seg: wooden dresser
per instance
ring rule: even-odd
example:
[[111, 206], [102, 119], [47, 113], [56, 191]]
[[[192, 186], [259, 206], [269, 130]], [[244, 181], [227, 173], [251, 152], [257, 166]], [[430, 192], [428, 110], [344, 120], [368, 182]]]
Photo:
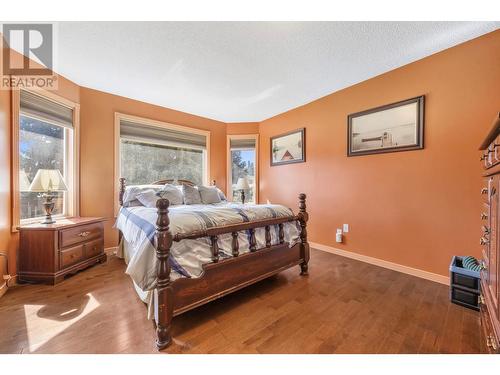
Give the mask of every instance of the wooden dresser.
[[494, 122], [492, 128], [479, 149], [483, 152], [481, 157], [485, 170], [483, 174], [484, 186], [481, 191], [484, 200], [481, 218], [484, 222], [482, 226], [482, 236], [479, 242], [482, 246], [480, 307], [482, 331], [482, 341], [484, 351], [488, 353], [500, 353], [500, 307], [499, 303], [500, 295], [499, 270], [500, 260], [500, 237], [499, 233], [500, 227], [499, 215], [500, 189], [500, 113]]
[[74, 273], [96, 263], [105, 261], [104, 245], [103, 218], [91, 218], [75, 217], [60, 220], [53, 224], [45, 225], [40, 223], [19, 227], [20, 235], [19, 262], [18, 278], [20, 282], [40, 282], [54, 284], [62, 280], [66, 275]]

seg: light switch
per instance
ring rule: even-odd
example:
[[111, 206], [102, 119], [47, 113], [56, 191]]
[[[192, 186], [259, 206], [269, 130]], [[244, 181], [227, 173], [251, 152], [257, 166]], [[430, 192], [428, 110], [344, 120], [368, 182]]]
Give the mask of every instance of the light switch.
[[343, 224], [343, 231], [344, 233], [348, 233], [349, 231], [349, 225], [347, 224]]

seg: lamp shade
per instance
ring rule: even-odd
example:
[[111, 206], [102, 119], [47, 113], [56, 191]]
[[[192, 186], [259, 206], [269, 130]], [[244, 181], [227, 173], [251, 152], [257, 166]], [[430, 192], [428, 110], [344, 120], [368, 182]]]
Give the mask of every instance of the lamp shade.
[[243, 190], [250, 189], [250, 186], [247, 178], [246, 176], [244, 177], [240, 177], [237, 182], [236, 189], [237, 190]]
[[51, 170], [47, 169], [39, 169], [36, 174], [29, 188], [29, 191], [34, 192], [58, 191], [66, 191], [68, 190], [60, 171], [55, 169]]
[[24, 192], [28, 192], [30, 187], [30, 182], [25, 171], [24, 170], [20, 170], [19, 175], [19, 191]]

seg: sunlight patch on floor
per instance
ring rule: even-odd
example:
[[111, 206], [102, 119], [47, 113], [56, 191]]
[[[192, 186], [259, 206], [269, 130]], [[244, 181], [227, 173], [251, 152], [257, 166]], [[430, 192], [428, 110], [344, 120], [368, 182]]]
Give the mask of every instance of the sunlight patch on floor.
[[74, 305], [67, 305], [62, 306], [52, 305], [24, 305], [24, 309], [27, 333], [29, 344], [29, 351], [34, 352], [46, 343], [89, 314], [100, 306], [99, 302], [93, 297], [91, 293], [87, 293], [82, 299], [75, 301]]

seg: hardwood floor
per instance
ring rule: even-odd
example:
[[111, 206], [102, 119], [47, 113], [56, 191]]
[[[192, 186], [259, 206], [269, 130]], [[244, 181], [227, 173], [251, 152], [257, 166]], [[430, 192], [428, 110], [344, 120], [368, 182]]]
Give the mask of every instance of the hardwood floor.
[[[298, 267], [175, 318], [173, 322], [174, 344], [163, 353], [479, 353], [479, 313], [450, 303], [446, 286], [400, 273], [320, 251], [312, 250], [309, 277], [300, 277]], [[24, 285], [10, 289], [0, 300], [0, 353], [155, 353], [153, 322], [146, 320], [146, 309], [135, 293], [130, 279], [124, 274], [125, 264], [120, 260], [112, 256], [106, 264], [96, 266], [67, 279], [56, 286]]]

